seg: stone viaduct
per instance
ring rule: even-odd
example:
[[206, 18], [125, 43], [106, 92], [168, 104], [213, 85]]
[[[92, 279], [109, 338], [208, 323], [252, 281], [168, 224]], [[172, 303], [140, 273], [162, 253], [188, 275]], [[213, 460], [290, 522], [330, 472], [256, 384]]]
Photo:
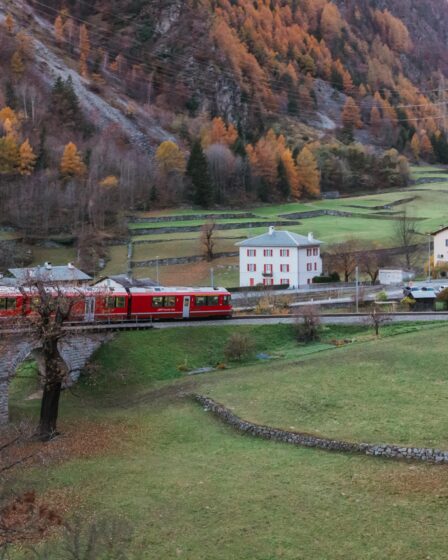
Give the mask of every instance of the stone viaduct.
[[[31, 338], [25, 335], [12, 339], [8, 344], [7, 350], [0, 357], [0, 426], [8, 423], [9, 417], [9, 383], [19, 365], [28, 357], [39, 351], [39, 343]], [[114, 334], [108, 333], [102, 334], [80, 334], [72, 335], [62, 340], [60, 344], [60, 353], [67, 367], [68, 373], [67, 384], [75, 382], [93, 354], [101, 345], [111, 339]]]

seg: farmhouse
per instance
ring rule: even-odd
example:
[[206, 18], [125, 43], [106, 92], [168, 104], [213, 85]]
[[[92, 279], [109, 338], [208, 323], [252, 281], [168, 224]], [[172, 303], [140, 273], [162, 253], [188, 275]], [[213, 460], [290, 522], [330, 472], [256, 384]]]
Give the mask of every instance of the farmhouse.
[[235, 244], [239, 247], [240, 286], [255, 286], [261, 284], [266, 286], [283, 284], [288, 285], [292, 288], [307, 284], [311, 284], [314, 277], [322, 274], [322, 261], [320, 253], [320, 247], [322, 242], [314, 238], [312, 232], [305, 236], [286, 231], [277, 231], [272, 225], [266, 233]]
[[79, 286], [87, 284], [93, 279], [88, 275], [74, 266], [71, 262], [63, 266], [54, 266], [47, 261], [44, 265], [30, 268], [14, 268], [8, 270], [9, 274], [13, 277], [18, 285], [25, 284], [28, 282], [37, 280], [45, 283], [49, 283], [61, 285], [75, 285]]
[[448, 225], [430, 234], [434, 237], [434, 265], [437, 266], [441, 264], [448, 263]]

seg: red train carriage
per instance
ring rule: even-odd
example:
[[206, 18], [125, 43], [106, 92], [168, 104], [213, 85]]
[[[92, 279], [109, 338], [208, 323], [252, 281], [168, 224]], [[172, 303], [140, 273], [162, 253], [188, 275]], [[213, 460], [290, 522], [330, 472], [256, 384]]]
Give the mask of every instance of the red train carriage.
[[24, 302], [24, 298], [22, 294], [18, 289], [11, 287], [4, 287], [0, 286], [0, 319], [10, 319], [21, 316]]
[[[216, 317], [230, 317], [232, 313], [231, 294], [223, 288], [134, 288], [126, 289], [122, 285], [110, 280], [105, 280], [92, 287], [70, 287], [58, 289], [47, 287], [48, 293], [54, 293], [55, 298], [62, 296], [72, 300], [72, 306], [70, 320], [74, 322], [112, 322], [132, 320], [175, 319], [182, 319]], [[38, 291], [34, 288], [20, 288], [0, 287], [0, 320], [36, 315], [40, 299]]]
[[129, 288], [131, 299], [130, 317], [137, 320], [150, 319], [185, 319], [207, 317], [230, 317], [232, 314], [231, 297], [229, 292], [223, 288], [163, 288], [158, 287], [154, 288]]

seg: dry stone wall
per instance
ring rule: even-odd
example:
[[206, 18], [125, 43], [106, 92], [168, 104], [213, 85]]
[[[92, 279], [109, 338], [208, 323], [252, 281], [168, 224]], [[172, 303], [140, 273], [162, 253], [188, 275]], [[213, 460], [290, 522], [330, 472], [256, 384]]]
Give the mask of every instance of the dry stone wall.
[[384, 444], [378, 444], [356, 443], [318, 437], [309, 434], [287, 431], [246, 421], [240, 418], [224, 406], [205, 396], [194, 394], [193, 399], [203, 406], [204, 410], [212, 412], [214, 415], [233, 428], [252, 437], [267, 439], [299, 446], [311, 447], [330, 451], [356, 453], [372, 456], [397, 459], [414, 460], [442, 464], [448, 464], [448, 451], [429, 448], [406, 447]]

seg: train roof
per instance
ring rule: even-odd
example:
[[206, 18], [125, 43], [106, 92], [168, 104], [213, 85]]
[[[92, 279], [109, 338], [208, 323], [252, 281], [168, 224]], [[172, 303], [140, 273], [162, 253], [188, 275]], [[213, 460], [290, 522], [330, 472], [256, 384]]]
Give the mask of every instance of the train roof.
[[0, 284], [0, 297], [17, 297], [21, 295], [21, 293], [19, 289], [13, 286], [1, 286]]
[[131, 294], [147, 294], [149, 293], [154, 295], [161, 294], [176, 294], [180, 293], [193, 294], [201, 293], [208, 294], [229, 294], [228, 290], [222, 287], [201, 287], [197, 288], [189, 287], [164, 287], [158, 286], [156, 287], [139, 288], [134, 287], [129, 290]]

